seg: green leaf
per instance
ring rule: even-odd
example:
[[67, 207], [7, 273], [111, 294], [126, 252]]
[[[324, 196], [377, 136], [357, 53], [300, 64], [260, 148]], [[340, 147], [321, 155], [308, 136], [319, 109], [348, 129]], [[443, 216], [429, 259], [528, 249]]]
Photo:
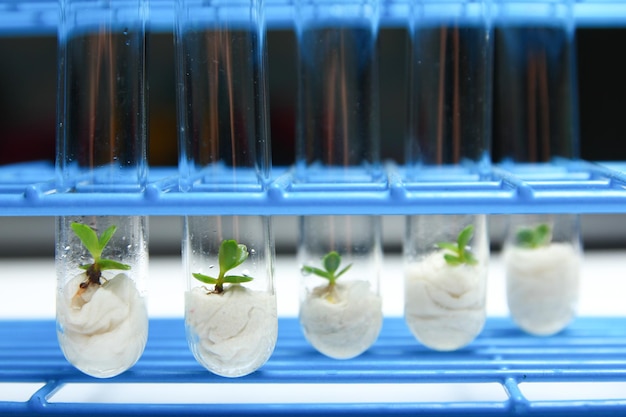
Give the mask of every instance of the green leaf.
[[192, 273], [193, 277], [202, 282], [209, 284], [216, 284], [218, 279], [208, 276], [198, 273]]
[[315, 267], [307, 266], [303, 266], [302, 269], [303, 272], [311, 273], [326, 279], [330, 281], [329, 285], [333, 285], [338, 278], [345, 273], [351, 268], [352, 264], [349, 265], [342, 270], [336, 274], [335, 273], [338, 269], [341, 262], [341, 256], [335, 251], [331, 251], [323, 257], [322, 262], [325, 270], [320, 269]]
[[519, 246], [532, 249], [547, 245], [551, 239], [551, 233], [550, 226], [546, 224], [541, 224], [534, 228], [523, 228], [519, 230], [516, 234], [516, 242]]
[[100, 237], [98, 241], [99, 247], [101, 252], [102, 252], [118, 228], [114, 225], [112, 225], [103, 232]]
[[524, 228], [519, 230], [516, 235], [516, 241], [519, 246], [526, 247], [530, 247], [530, 248], [534, 247], [534, 233], [532, 229], [528, 229]]
[[454, 253], [458, 253], [459, 251], [459, 249], [456, 244], [448, 242], [440, 242], [435, 245], [441, 249], [448, 250]]
[[314, 267], [306, 266], [302, 266], [302, 271], [316, 275], [327, 279], [331, 279], [333, 277], [328, 272], [318, 268]]
[[130, 270], [132, 266], [125, 264], [112, 260], [106, 259], [100, 259], [97, 263], [99, 266], [101, 270]]
[[463, 229], [459, 234], [457, 240], [458, 248], [461, 252], [462, 251], [468, 246], [469, 241], [473, 235], [474, 227], [473, 225], [469, 225]]
[[339, 254], [335, 251], [332, 251], [325, 255], [323, 259], [323, 264], [325, 269], [332, 274], [338, 269], [341, 262], [341, 258]]
[[238, 244], [236, 240], [224, 240], [221, 244], [218, 254], [218, 259], [221, 273], [224, 274], [228, 271], [242, 264], [248, 257], [248, 251], [246, 246], [242, 244]]
[[342, 275], [345, 273], [351, 268], [352, 264], [347, 265], [345, 268], [335, 275], [335, 279], [337, 279]]
[[471, 252], [465, 252], [465, 258], [464, 260], [466, 264], [471, 265], [477, 265], [478, 263], [478, 261]]
[[535, 230], [536, 238], [536, 242], [537, 246], [540, 246], [548, 244], [550, 240], [550, 233], [551, 235], [550, 227], [546, 224], [540, 224]]
[[223, 282], [228, 283], [240, 283], [249, 282], [253, 280], [253, 278], [248, 276], [229, 275], [224, 277]]
[[444, 258], [447, 263], [452, 266], [457, 266], [463, 263], [461, 259], [457, 256], [450, 254], [444, 254]]
[[102, 252], [96, 232], [92, 228], [87, 225], [75, 222], [72, 222], [70, 226], [74, 232], [78, 237], [81, 241], [85, 247], [96, 261], [99, 259]]

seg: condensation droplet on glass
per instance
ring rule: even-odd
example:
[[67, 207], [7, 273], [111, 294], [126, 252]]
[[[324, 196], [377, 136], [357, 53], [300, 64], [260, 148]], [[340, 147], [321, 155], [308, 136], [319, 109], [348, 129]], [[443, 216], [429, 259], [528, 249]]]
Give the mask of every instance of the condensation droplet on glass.
[[252, 255], [256, 254], [256, 250], [254, 249], [250, 249], [250, 254]]
[[212, 269], [214, 268], [214, 265], [208, 265], [210, 266], [207, 268]]
[[247, 269], [246, 269], [242, 271], [242, 275], [245, 276], [250, 276], [250, 271]]

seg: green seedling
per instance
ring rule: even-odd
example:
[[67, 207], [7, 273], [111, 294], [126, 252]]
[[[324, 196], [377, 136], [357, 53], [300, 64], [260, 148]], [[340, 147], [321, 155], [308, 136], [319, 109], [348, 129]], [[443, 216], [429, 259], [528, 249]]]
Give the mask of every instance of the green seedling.
[[469, 249], [468, 244], [473, 235], [474, 225], [467, 225], [459, 234], [455, 243], [451, 242], [439, 242], [436, 246], [449, 252], [444, 254], [444, 258], [447, 263], [452, 266], [458, 266], [462, 264], [472, 265], [476, 265], [478, 262]]
[[227, 272], [244, 263], [249, 255], [246, 245], [238, 244], [236, 240], [224, 240], [221, 244], [218, 253], [218, 259], [220, 271], [217, 278], [212, 277], [198, 273], [193, 273], [194, 278], [204, 283], [213, 284], [214, 288], [213, 292], [219, 294], [224, 292], [223, 284], [228, 283], [236, 284], [253, 281], [253, 277], [242, 275], [226, 275]]
[[335, 250], [327, 254], [323, 257], [322, 262], [324, 269], [308, 266], [303, 266], [302, 271], [306, 273], [310, 273], [326, 279], [329, 281], [329, 286], [334, 286], [338, 278], [344, 274], [351, 268], [352, 264], [345, 267], [341, 271], [337, 272], [341, 263], [341, 257]]
[[551, 230], [549, 225], [545, 224], [541, 224], [533, 228], [520, 228], [516, 234], [516, 244], [521, 247], [532, 249], [535, 249], [549, 244], [551, 240]]
[[104, 259], [101, 257], [104, 250], [118, 228], [114, 224], [108, 228], [98, 237], [96, 231], [89, 226], [75, 222], [74, 221], [70, 226], [85, 247], [89, 252], [93, 258], [93, 263], [81, 265], [80, 268], [86, 271], [87, 280], [80, 284], [80, 289], [85, 289], [90, 285], [101, 285], [102, 273], [103, 270], [130, 270], [131, 266], [109, 259]]

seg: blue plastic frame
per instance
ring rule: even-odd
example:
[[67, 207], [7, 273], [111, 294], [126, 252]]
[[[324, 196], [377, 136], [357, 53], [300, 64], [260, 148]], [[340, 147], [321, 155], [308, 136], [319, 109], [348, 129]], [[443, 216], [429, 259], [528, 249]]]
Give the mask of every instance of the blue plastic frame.
[[500, 164], [479, 173], [472, 167], [443, 167], [425, 171], [417, 177], [407, 174], [406, 169], [390, 164], [385, 167], [379, 179], [367, 182], [326, 182], [304, 183], [296, 180], [292, 170], [275, 169], [274, 176], [264, 187], [220, 188], [211, 189], [211, 185], [194, 187], [190, 192], [179, 192], [176, 169], [159, 168], [151, 170], [151, 179], [145, 189], [137, 192], [118, 190], [107, 190], [100, 192], [61, 192], [55, 188], [53, 167], [44, 163], [28, 163], [0, 167], [0, 215], [11, 216], [72, 215], [317, 215], [366, 214], [389, 215], [478, 213], [493, 214], [527, 213], [626, 213], [626, 163], [599, 163], [580, 161], [556, 161], [548, 164]]
[[[48, 34], [56, 35], [58, 16], [58, 0], [0, 0], [0, 35], [10, 36], [15, 35], [26, 36]], [[619, 0], [574, 0], [573, 17], [577, 26], [610, 27], [626, 27], [626, 3]], [[293, 6], [296, 0], [265, 0], [267, 24], [269, 28], [284, 28], [293, 26]], [[150, 0], [150, 14], [151, 30], [162, 31], [172, 31], [173, 19], [172, 19], [174, 0]], [[407, 10], [407, 0], [381, 0], [381, 26], [395, 26], [402, 23]]]
[[[0, 321], [0, 382], [43, 382], [44, 386], [38, 390], [25, 402], [0, 402], [0, 414], [41, 415], [109, 415], [113, 416], [218, 415], [426, 415], [589, 415], [626, 415], [626, 399], [551, 401], [532, 402], [527, 399], [518, 385], [522, 382], [626, 382], [626, 320], [622, 318], [580, 318], [560, 334], [547, 338], [529, 336], [517, 329], [509, 319], [491, 318], [480, 336], [467, 347], [455, 352], [437, 352], [429, 350], [416, 342], [401, 318], [385, 318], [380, 338], [368, 352], [352, 360], [341, 361], [328, 358], [316, 352], [305, 340], [295, 318], [279, 319], [279, 337], [274, 354], [260, 370], [244, 378], [228, 379], [210, 374], [195, 361], [187, 346], [182, 319], [159, 319], [150, 321], [150, 333], [145, 353], [136, 365], [124, 374], [109, 380], [94, 379], [79, 372], [66, 362], [56, 342], [54, 321]], [[506, 401], [493, 401], [390, 403], [360, 403], [338, 404], [327, 403], [265, 404], [127, 404], [61, 403], [48, 401], [51, 395], [64, 384], [73, 382], [105, 384], [111, 382], [126, 384], [145, 382], [170, 383], [330, 383], [499, 383], [508, 396]]]

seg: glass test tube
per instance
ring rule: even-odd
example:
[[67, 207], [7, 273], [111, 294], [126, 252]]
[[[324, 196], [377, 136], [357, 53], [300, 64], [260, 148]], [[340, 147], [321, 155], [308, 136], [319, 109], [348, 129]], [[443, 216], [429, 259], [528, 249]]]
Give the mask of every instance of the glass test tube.
[[[411, 181], [431, 180], [448, 171], [462, 176], [458, 180], [479, 178], [483, 167], [489, 164], [490, 153], [492, 34], [489, 12], [486, 2], [467, 0], [450, 1], [414, 0], [411, 4], [409, 23], [409, 121], [406, 148], [407, 177]], [[412, 332], [421, 343], [435, 350], [454, 350], [469, 344], [481, 331], [486, 317], [485, 302], [489, 252], [486, 215], [417, 215], [407, 217], [404, 254], [405, 270], [405, 319]], [[471, 166], [464, 175], [450, 167]]]
[[[496, 40], [496, 68], [497, 74], [496, 95], [496, 128], [503, 159], [516, 162], [535, 163], [547, 162], [556, 157], [567, 158], [578, 158], [577, 89], [575, 70], [575, 33], [573, 23], [573, 6], [570, 0], [556, 0], [547, 2], [527, 1], [499, 2], [499, 21]], [[531, 215], [511, 215], [504, 247], [508, 307], [515, 322], [528, 333], [539, 335], [551, 335], [565, 328], [575, 316], [579, 292], [581, 253], [579, 216], [574, 214], [535, 214]]]
[[[185, 321], [188, 344], [197, 361], [214, 374], [229, 377], [238, 377], [252, 373], [262, 366], [271, 356], [276, 342], [278, 328], [276, 299], [273, 276], [274, 266], [274, 246], [270, 226], [270, 218], [259, 216], [187, 216], [184, 223], [183, 258], [187, 290], [185, 294]], [[220, 277], [224, 277], [222, 285], [217, 281]]]
[[[378, 98], [376, 48], [378, 1], [352, 0], [339, 3], [322, 0], [315, 0], [297, 4], [299, 92], [296, 181], [323, 185], [330, 183], [370, 183], [378, 180], [380, 173], [378, 149]], [[302, 268], [299, 319], [306, 338], [320, 352], [335, 359], [348, 359], [363, 353], [376, 341], [382, 325], [382, 307], [379, 284], [382, 255], [379, 216], [346, 216], [309, 216], [300, 218], [300, 239], [297, 257]]]
[[[178, 0], [176, 7], [176, 51], [178, 60], [177, 75], [180, 87], [178, 100], [181, 190], [188, 192], [263, 190], [269, 178], [270, 146], [266, 128], [265, 60], [266, 52], [261, 3], [253, 0], [230, 0], [206, 2]], [[261, 216], [197, 216], [185, 216], [182, 247], [186, 289], [185, 298], [185, 320], [188, 344], [197, 361], [210, 371], [221, 376], [237, 377], [249, 374], [261, 367], [271, 357], [277, 338], [277, 309], [273, 275], [274, 242], [270, 226], [270, 218]]]
[[564, 329], [572, 320], [576, 314], [580, 288], [580, 267], [582, 261], [579, 214], [520, 214], [510, 216], [507, 234], [503, 250], [505, 264], [507, 304], [512, 317], [521, 329], [531, 334], [542, 336], [552, 335]]
[[[62, 0], [61, 5], [61, 22], [59, 26], [59, 98], [57, 150], [57, 185], [60, 190], [73, 193], [106, 192], [139, 192], [144, 189], [147, 175], [146, 147], [145, 74], [145, 23], [146, 3], [142, 0], [126, 2], [94, 2], [83, 0]], [[57, 331], [60, 346], [67, 360], [84, 373], [96, 377], [112, 377], [130, 368], [142, 354], [147, 340], [148, 320], [145, 300], [148, 258], [147, 241], [147, 218], [143, 216], [107, 216], [74, 215], [57, 217], [56, 222]]]
[[267, 54], [261, 0], [221, 0], [206, 2], [191, 0], [177, 0], [175, 44], [177, 53], [178, 107], [180, 154], [179, 165], [181, 190], [213, 191], [236, 190], [261, 191], [269, 178], [271, 148], [267, 132], [267, 91], [266, 68]]

